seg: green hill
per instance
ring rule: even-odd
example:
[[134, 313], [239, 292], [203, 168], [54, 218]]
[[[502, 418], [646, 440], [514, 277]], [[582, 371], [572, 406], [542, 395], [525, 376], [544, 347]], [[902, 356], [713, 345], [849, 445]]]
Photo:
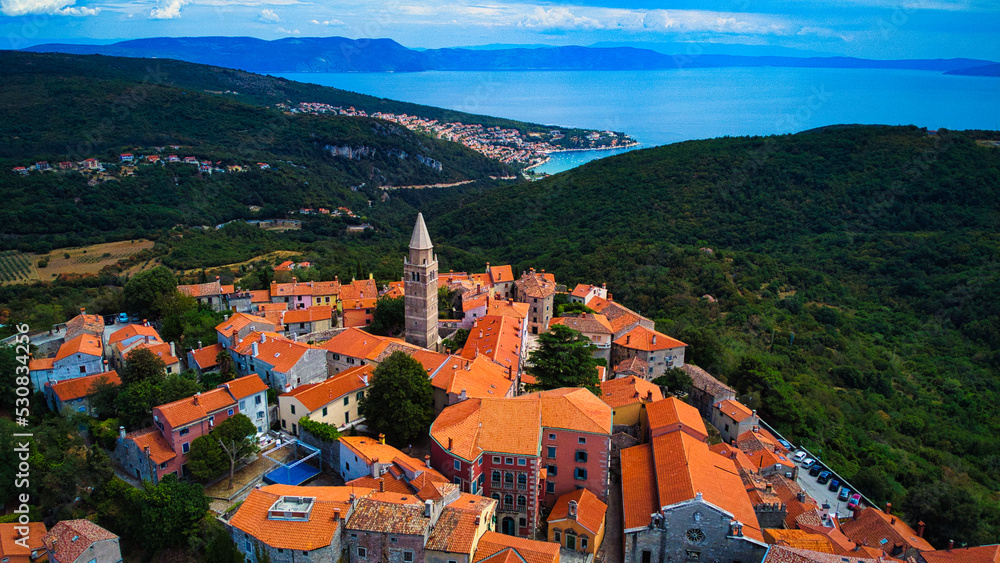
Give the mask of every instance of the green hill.
[[659, 328], [691, 344], [689, 360], [728, 380], [771, 423], [808, 447], [870, 497], [900, 507], [912, 522], [926, 521], [928, 538], [940, 547], [949, 539], [972, 544], [993, 542], [1000, 531], [1000, 419], [995, 413], [1000, 384], [1000, 150], [974, 143], [997, 132], [929, 134], [915, 127], [831, 127], [790, 136], [692, 141], [610, 157], [542, 181], [479, 194], [403, 194], [409, 204], [425, 212], [435, 241], [471, 254], [466, 268], [488, 259], [555, 271], [561, 283], [607, 283], [616, 299], [658, 320]]

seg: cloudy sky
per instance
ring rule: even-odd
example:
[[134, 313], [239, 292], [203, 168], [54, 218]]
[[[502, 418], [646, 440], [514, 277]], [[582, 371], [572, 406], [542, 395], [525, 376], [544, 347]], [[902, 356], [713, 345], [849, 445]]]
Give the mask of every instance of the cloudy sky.
[[155, 36], [251, 36], [267, 39], [301, 36], [389, 37], [409, 47], [426, 48], [491, 44], [589, 45], [600, 42], [688, 43], [706, 52], [734, 44], [798, 49], [810, 52], [876, 58], [928, 58], [967, 57], [1000, 60], [1000, 0], [585, 0], [534, 2], [523, 0], [314, 0], [0, 0], [0, 49], [19, 48], [45, 42], [99, 42]]

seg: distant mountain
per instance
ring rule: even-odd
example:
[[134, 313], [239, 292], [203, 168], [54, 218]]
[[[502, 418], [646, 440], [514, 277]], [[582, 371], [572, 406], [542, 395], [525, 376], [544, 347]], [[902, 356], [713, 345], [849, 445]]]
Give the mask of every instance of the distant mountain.
[[610, 47], [542, 47], [536, 46], [490, 49], [462, 48], [416, 50], [407, 48], [389, 39], [351, 39], [340, 37], [312, 38], [288, 38], [272, 41], [246, 37], [190, 37], [186, 38], [153, 38], [127, 41], [105, 45], [46, 44], [29, 47], [25, 51], [107, 55], [144, 58], [168, 58], [240, 69], [260, 73], [295, 72], [415, 72], [431, 70], [658, 70], [707, 67], [758, 67], [762, 66], [832, 68], [907, 69], [946, 72], [995, 64], [992, 60], [962, 59], [877, 60], [842, 57], [753, 56], [711, 53], [690, 56], [686, 47], [673, 54], [626, 46]]
[[949, 71], [945, 74], [975, 76], [983, 76], [1000, 77], [1000, 64], [991, 64], [987, 65], [961, 68]]

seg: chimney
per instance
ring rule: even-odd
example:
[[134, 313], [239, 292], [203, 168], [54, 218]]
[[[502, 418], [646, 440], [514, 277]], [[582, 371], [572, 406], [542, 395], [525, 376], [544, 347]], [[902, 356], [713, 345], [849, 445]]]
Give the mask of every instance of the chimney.
[[630, 341], [630, 335], [626, 335], [626, 345], [629, 345]]
[[568, 502], [569, 517], [576, 520], [577, 514], [577, 502], [572, 500]]
[[149, 326], [148, 321], [147, 319], [143, 319], [143, 326]]
[[653, 334], [652, 339], [652, 344], [655, 345], [656, 345], [656, 342], [657, 338], [656, 334]]
[[454, 438], [450, 437], [448, 439], [448, 446], [447, 448], [449, 451], [453, 449], [453, 439]]
[[653, 394], [652, 391], [647, 391], [647, 398], [646, 396], [647, 401], [648, 401], [652, 402], [653, 398]]
[[431, 466], [430, 456], [429, 454], [425, 454], [424, 458], [425, 462], [425, 464], [429, 469]]
[[462, 401], [466, 400], [468, 398], [466, 389], [462, 389], [459, 395], [459, 400]]
[[919, 521], [917, 527], [917, 535], [922, 538], [924, 533], [925, 528], [925, 524], [923, 521]]
[[431, 500], [426, 500], [424, 504], [424, 517], [426, 518], [430, 518], [431, 516], [432, 509], [433, 505], [433, 501]]
[[193, 404], [195, 405], [199, 405], [200, 396], [200, 392], [198, 393], [196, 393], [193, 397]]
[[199, 340], [197, 343], [198, 350], [199, 348], [200, 350], [203, 346], [202, 341]]
[[215, 278], [216, 282], [219, 282], [220, 280], [220, 276], [216, 276]]
[[150, 341], [150, 337], [149, 335], [145, 335], [144, 337], [144, 341], [147, 345]]
[[892, 506], [891, 502], [887, 502], [885, 506], [885, 513], [890, 515], [892, 514], [891, 509], [892, 511]]
[[119, 438], [123, 440], [126, 436], [125, 426], [119, 426]]
[[171, 341], [169, 344], [170, 351], [170, 355], [174, 357], [176, 357], [176, 351], [175, 342]]
[[805, 500], [805, 495], [804, 491], [799, 491], [796, 496], [797, 500], [800, 502], [804, 502]]
[[80, 315], [84, 315], [86, 314], [86, 310], [85, 307], [81, 307], [80, 310]]
[[257, 357], [259, 352], [258, 347], [258, 343], [253, 341], [252, 346], [252, 353], [254, 357]]
[[385, 435], [384, 433], [380, 433], [378, 436], [379, 442], [380, 444], [385, 445]]
[[333, 518], [335, 522], [340, 520], [340, 509], [338, 508], [334, 509]]
[[385, 491], [385, 484], [383, 479], [379, 479], [379, 491], [380, 493], [384, 493]]
[[947, 550], [950, 551], [951, 551], [954, 545], [954, 540], [949, 539]]
[[103, 360], [103, 368], [106, 373], [108, 370], [108, 360], [104, 359], [106, 360]]
[[266, 341], [266, 335], [263, 333], [261, 333], [260, 336], [260, 343], [265, 343]]

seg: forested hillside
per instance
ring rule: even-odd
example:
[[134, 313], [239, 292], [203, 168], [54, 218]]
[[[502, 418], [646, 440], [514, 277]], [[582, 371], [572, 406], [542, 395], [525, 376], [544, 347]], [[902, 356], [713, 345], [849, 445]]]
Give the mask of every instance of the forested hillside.
[[[429, 217], [433, 239], [468, 255], [556, 272], [560, 282], [607, 283], [616, 299], [657, 319], [659, 328], [691, 344], [689, 360], [728, 380], [769, 422], [809, 447], [875, 500], [895, 502], [913, 523], [925, 520], [929, 539], [942, 548], [949, 539], [972, 544], [995, 542], [1000, 532], [1000, 419], [996, 415], [1000, 384], [1000, 150], [974, 142], [997, 133], [929, 133], [913, 127], [841, 127], [779, 137], [695, 141], [619, 155], [532, 184], [454, 195], [415, 193], [401, 196]], [[454, 261], [446, 267], [477, 267]]]

